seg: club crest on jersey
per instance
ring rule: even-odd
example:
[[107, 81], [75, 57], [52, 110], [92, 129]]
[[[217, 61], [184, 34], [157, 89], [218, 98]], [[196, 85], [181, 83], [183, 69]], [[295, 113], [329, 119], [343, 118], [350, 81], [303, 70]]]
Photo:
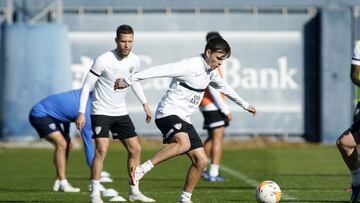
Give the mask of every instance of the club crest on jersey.
[[178, 130], [180, 130], [182, 126], [182, 124], [181, 123], [177, 123], [173, 125], [174, 128]]
[[99, 134], [101, 131], [101, 126], [96, 126], [94, 130], [96, 134]]
[[55, 123], [52, 123], [48, 125], [50, 129], [55, 130], [56, 130], [56, 126]]

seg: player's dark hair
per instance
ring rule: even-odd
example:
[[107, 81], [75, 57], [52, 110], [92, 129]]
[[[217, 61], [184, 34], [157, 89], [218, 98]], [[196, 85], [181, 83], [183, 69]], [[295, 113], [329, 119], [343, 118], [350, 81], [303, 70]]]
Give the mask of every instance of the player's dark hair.
[[222, 38], [222, 36], [218, 33], [220, 32], [212, 31], [210, 32], [208, 32], [206, 36], [206, 41], [208, 41], [213, 38]]
[[116, 37], [119, 38], [121, 34], [134, 34], [133, 28], [129, 25], [123, 24], [125, 25], [121, 25], [117, 28], [116, 33]]
[[229, 58], [231, 54], [231, 50], [230, 46], [227, 42], [227, 41], [222, 38], [211, 38], [207, 43], [205, 47], [204, 54], [208, 48], [211, 52], [215, 52], [220, 51], [224, 53], [226, 58]]

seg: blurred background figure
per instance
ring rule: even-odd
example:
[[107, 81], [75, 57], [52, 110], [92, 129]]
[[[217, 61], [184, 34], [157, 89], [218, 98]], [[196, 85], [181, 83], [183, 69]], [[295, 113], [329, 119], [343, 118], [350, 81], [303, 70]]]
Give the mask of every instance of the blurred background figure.
[[[71, 139], [69, 135], [70, 123], [75, 122], [78, 112], [78, 108], [80, 101], [80, 89], [77, 89], [69, 91], [51, 95], [43, 99], [33, 106], [30, 112], [29, 119], [31, 124], [37, 131], [41, 139], [44, 138], [55, 146], [54, 158], [54, 162], [57, 173], [56, 180], [53, 187], [53, 191], [76, 191], [80, 189], [71, 189], [71, 187], [61, 183], [64, 178], [66, 181], [66, 166], [68, 159], [70, 147]], [[83, 143], [87, 166], [91, 169], [92, 164], [94, 157], [94, 145], [92, 139], [91, 121], [89, 122], [80, 132]], [[101, 182], [112, 182], [110, 172], [102, 171], [101, 176]], [[90, 103], [88, 103], [86, 107], [86, 116], [90, 118]], [[103, 185], [102, 187], [102, 191], [109, 195], [109, 193]]]
[[[56, 171], [56, 179], [53, 188], [54, 191], [71, 192], [80, 192], [80, 188], [75, 188], [70, 185], [66, 178], [66, 165], [67, 165], [70, 147], [70, 138], [69, 133], [70, 127], [70, 123], [75, 121], [77, 114], [76, 106], [79, 104], [80, 92], [81, 91], [77, 90], [50, 96], [45, 98], [33, 106], [30, 112], [29, 119], [31, 125], [35, 128], [38, 133], [39, 137], [45, 139], [55, 146], [54, 156], [53, 158]], [[89, 143], [86, 141], [92, 141], [87, 139], [83, 139], [86, 147]], [[84, 129], [84, 135], [82, 132], [83, 137], [88, 135]], [[91, 149], [90, 152], [86, 151], [86, 154], [91, 154]], [[92, 149], [92, 157], [94, 155]], [[90, 159], [88, 163], [89, 165], [91, 160]]]
[[[210, 167], [206, 169], [203, 173], [202, 177], [206, 180], [210, 181], [219, 182], [224, 181], [223, 177], [219, 175], [219, 170], [221, 161], [223, 140], [225, 127], [229, 126], [229, 121], [233, 118], [229, 108], [225, 102], [225, 98], [224, 94], [212, 87], [210, 85], [205, 91], [204, 96], [202, 100], [200, 105], [200, 109], [203, 115], [204, 119], [204, 123], [203, 128], [208, 131], [208, 136], [204, 143], [204, 149], [210, 163]], [[208, 32], [206, 36], [206, 42], [213, 38], [222, 38], [218, 32]], [[220, 77], [224, 77], [221, 65], [220, 67], [213, 71], [218, 71]]]

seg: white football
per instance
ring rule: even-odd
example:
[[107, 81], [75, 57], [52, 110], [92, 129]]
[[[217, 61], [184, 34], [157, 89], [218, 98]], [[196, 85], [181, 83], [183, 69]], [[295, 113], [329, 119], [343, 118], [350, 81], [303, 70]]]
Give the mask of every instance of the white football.
[[280, 201], [281, 197], [281, 192], [280, 188], [276, 182], [270, 180], [266, 180], [257, 185], [256, 190], [256, 199], [258, 203], [276, 203]]

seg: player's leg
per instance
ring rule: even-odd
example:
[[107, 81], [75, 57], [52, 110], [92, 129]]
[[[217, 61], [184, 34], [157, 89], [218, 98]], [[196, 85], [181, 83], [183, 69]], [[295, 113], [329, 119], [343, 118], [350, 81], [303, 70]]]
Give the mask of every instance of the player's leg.
[[179, 132], [172, 136], [171, 140], [169, 140], [168, 144], [162, 148], [154, 155], [148, 160], [139, 166], [138, 166], [131, 170], [131, 184], [134, 185], [148, 172], [156, 165], [171, 158], [184, 153], [190, 149], [190, 144], [187, 133], [181, 132]]
[[188, 170], [186, 178], [184, 187], [179, 199], [179, 202], [190, 202], [192, 194], [197, 184], [201, 177], [201, 175], [207, 163], [207, 158], [205, 153], [204, 148], [200, 147], [202, 148], [197, 148], [187, 152], [187, 154], [191, 161], [191, 165], [189, 169]]
[[120, 139], [120, 140], [127, 151], [128, 153], [127, 165], [128, 169], [129, 176], [130, 178], [130, 171], [131, 167], [134, 167], [140, 165], [140, 159], [141, 151], [141, 147], [137, 136], [133, 137], [132, 137], [124, 139]]
[[99, 115], [91, 115], [91, 122], [93, 134], [93, 138], [95, 139], [95, 154], [91, 170], [91, 189], [90, 202], [95, 203], [101, 203], [103, 202], [101, 198], [100, 192], [103, 188], [101, 184], [100, 185], [101, 172], [103, 169], [103, 163], [106, 157], [107, 152], [109, 144], [109, 133], [110, 127], [113, 121], [113, 117], [109, 116]]
[[55, 166], [57, 175], [56, 175], [58, 180], [61, 180], [59, 181], [66, 179], [66, 165], [67, 161], [66, 160], [67, 142], [60, 131], [55, 131], [46, 136], [45, 139], [54, 145], [55, 149], [53, 157], [53, 161]]
[[38, 133], [40, 138], [44, 138], [55, 146], [55, 152], [54, 150], [53, 160], [56, 170], [56, 180], [53, 189], [55, 191], [74, 192], [78, 192], [81, 190], [78, 188], [74, 188], [67, 182], [66, 177], [66, 160], [67, 152], [69, 147], [67, 139], [70, 137], [64, 137], [62, 131], [60, 124], [61, 122], [55, 119], [50, 116], [37, 117], [29, 114], [29, 120], [32, 126], [35, 128]]
[[211, 163], [214, 164], [218, 165], [221, 163], [222, 151], [223, 140], [224, 132], [225, 127], [220, 127], [213, 130], [213, 144], [211, 152]]
[[58, 185], [56, 189], [54, 185], [54, 191], [71, 192], [80, 192], [80, 188], [75, 188], [71, 186], [71, 184], [67, 181], [66, 177], [67, 159], [69, 151], [70, 145], [70, 138], [68, 137], [64, 137], [62, 133], [60, 131], [56, 131], [52, 133], [45, 137], [45, 139], [52, 143], [55, 147], [54, 158], [54, 162], [56, 169], [57, 173], [57, 177]]
[[[128, 153], [128, 169], [130, 181], [131, 183], [131, 168], [133, 168], [140, 165], [140, 163], [141, 147], [137, 136], [133, 137], [132, 137], [125, 139], [121, 139], [121, 141], [125, 148], [127, 149]], [[132, 201], [151, 202], [155, 202], [155, 200], [144, 195], [140, 190], [139, 186], [139, 182], [135, 182], [135, 184], [134, 185], [130, 184], [129, 187], [129, 200]]]
[[109, 143], [109, 138], [101, 137], [97, 138], [95, 138], [95, 155], [91, 174], [91, 178], [94, 180], [99, 180], [101, 176], [101, 172], [103, 169], [103, 163], [106, 157], [107, 152]]
[[211, 181], [223, 181], [223, 179], [220, 175], [219, 177], [219, 170], [222, 156], [222, 152], [223, 148], [222, 149], [223, 144], [223, 140], [225, 127], [221, 127], [213, 129], [213, 137], [212, 135], [213, 144], [211, 150], [211, 163], [209, 173]]
[[199, 180], [201, 177], [203, 171], [206, 166], [207, 162], [207, 157], [206, 155], [200, 138], [196, 131], [192, 125], [191, 124], [188, 128], [188, 135], [190, 140], [191, 146], [189, 150], [186, 154], [190, 158], [191, 162], [191, 164], [188, 171], [184, 187], [179, 199], [179, 202], [191, 202], [191, 199], [192, 193]]
[[213, 137], [213, 131], [209, 129], [207, 130], [208, 132], [208, 136], [204, 142], [204, 149], [207, 156], [208, 157], [212, 156], [211, 155], [212, 148], [213, 142], [212, 135]]
[[190, 125], [183, 121], [177, 116], [172, 115], [166, 117], [154, 120], [157, 126], [163, 134], [163, 143], [167, 144], [148, 160], [139, 166], [136, 167], [135, 170], [132, 170], [131, 175], [132, 183], [133, 185], [138, 181], [149, 171], [156, 165], [164, 161], [173, 157], [184, 153], [188, 151], [191, 146], [186, 126]]
[[354, 134], [357, 135], [357, 133], [353, 133], [349, 130], [347, 130], [337, 139], [336, 144], [338, 149], [345, 163], [349, 169], [350, 170], [355, 170], [359, 168], [360, 168], [360, 166], [358, 154], [358, 150], [356, 150], [357, 146], [357, 142], [359, 142], [358, 138], [354, 138]]
[[150, 159], [154, 166], [155, 165], [156, 165], [171, 158], [184, 153], [189, 150], [191, 145], [190, 144], [189, 138], [187, 133], [183, 132], [179, 132], [175, 134], [171, 138], [170, 142], [161, 149]]
[[229, 125], [228, 117], [219, 110], [215, 111], [209, 111], [203, 112], [204, 120], [204, 126], [203, 128], [208, 130], [208, 137], [204, 144], [205, 153], [210, 160], [210, 167], [206, 169], [206, 170], [203, 174], [203, 178], [209, 181], [224, 181], [223, 177], [219, 176], [219, 170], [221, 161], [222, 151], [223, 140], [225, 127]]
[[352, 191], [351, 202], [356, 202], [359, 200], [360, 196], [360, 166], [358, 146], [360, 142], [359, 138], [360, 138], [359, 130], [360, 124], [360, 122], [357, 122], [352, 125], [352, 127], [345, 131], [336, 141], [337, 147], [345, 163], [349, 169], [351, 173], [352, 179]]

